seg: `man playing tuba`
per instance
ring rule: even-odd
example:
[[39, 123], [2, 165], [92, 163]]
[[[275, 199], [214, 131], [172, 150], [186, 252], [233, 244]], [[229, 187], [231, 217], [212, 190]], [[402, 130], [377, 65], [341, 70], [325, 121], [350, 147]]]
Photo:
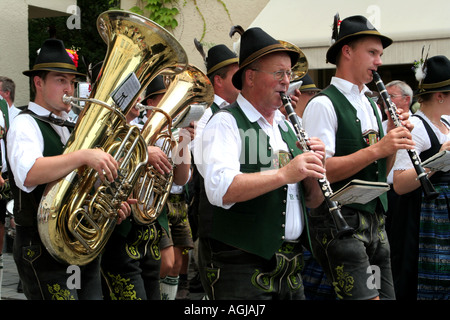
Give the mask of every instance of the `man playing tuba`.
[[[63, 103], [63, 95], [73, 95], [76, 77], [83, 75], [78, 73], [74, 62], [67, 52], [61, 40], [49, 39], [44, 42], [32, 69], [22, 72], [32, 80], [32, 87], [35, 92], [34, 102], [30, 102], [26, 110], [18, 115], [8, 131], [7, 142], [8, 158], [10, 166], [11, 182], [15, 202], [14, 213], [17, 225], [17, 230], [13, 254], [26, 297], [33, 300], [48, 299], [102, 299], [100, 280], [100, 267], [98, 258], [80, 268], [80, 290], [68, 287], [67, 265], [60, 263], [51, 256], [42, 243], [38, 231], [36, 213], [46, 184], [66, 176], [75, 169], [85, 166], [90, 167], [97, 171], [101, 180], [114, 181], [118, 175], [118, 163], [110, 154], [99, 149], [84, 149], [62, 155], [64, 147], [70, 135], [70, 131], [67, 127], [55, 124], [55, 119], [67, 120], [71, 105]], [[130, 205], [124, 202], [119, 211], [119, 221], [130, 214]]]

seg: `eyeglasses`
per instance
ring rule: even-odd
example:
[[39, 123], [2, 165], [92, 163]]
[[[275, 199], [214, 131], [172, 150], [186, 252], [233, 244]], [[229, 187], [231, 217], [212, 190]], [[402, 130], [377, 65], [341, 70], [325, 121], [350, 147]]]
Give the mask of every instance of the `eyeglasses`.
[[405, 97], [405, 95], [397, 95], [391, 94], [389, 95], [391, 99], [398, 97]]
[[290, 79], [288, 80], [292, 80], [293, 72], [290, 70], [285, 71], [283, 70], [273, 72], [269, 72], [262, 70], [254, 68], [255, 69], [251, 69], [251, 70], [272, 74], [275, 80], [280, 81], [284, 79], [285, 75]]

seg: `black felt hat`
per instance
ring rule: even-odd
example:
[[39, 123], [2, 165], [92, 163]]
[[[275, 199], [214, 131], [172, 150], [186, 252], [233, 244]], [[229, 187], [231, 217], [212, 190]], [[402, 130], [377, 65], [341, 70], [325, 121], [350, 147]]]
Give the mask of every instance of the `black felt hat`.
[[145, 93], [145, 97], [143, 100], [144, 102], [148, 99], [154, 95], [162, 94], [166, 93], [167, 89], [164, 79], [163, 75], [158, 75], [153, 79], [147, 87]]
[[52, 71], [56, 72], [73, 74], [77, 75], [84, 76], [84, 74], [77, 72], [77, 68], [65, 48], [63, 41], [56, 39], [48, 39], [43, 43], [35, 62], [34, 66], [31, 70], [23, 71], [23, 74], [30, 77], [37, 71]]
[[364, 16], [358, 15], [349, 17], [339, 22], [339, 16], [336, 14], [333, 28], [332, 43], [326, 54], [326, 61], [336, 65], [336, 59], [339, 52], [344, 45], [349, 43], [352, 40], [362, 36], [370, 36], [370, 35], [379, 37], [384, 49], [393, 43], [393, 40], [379, 33], [373, 25]]
[[297, 63], [299, 56], [299, 52], [293, 49], [289, 49], [282, 45], [280, 41], [276, 40], [260, 28], [259, 27], [255, 27], [249, 29], [242, 33], [240, 42], [239, 63], [239, 70], [233, 75], [232, 82], [235, 87], [240, 90], [242, 89], [242, 73], [247, 66], [258, 59], [268, 54], [276, 52], [285, 52], [289, 54], [291, 59], [291, 65], [293, 66]]
[[310, 78], [309, 74], [307, 74], [301, 79], [303, 82], [299, 90], [302, 92], [303, 91], [321, 91], [321, 89], [317, 88], [311, 77]]
[[234, 63], [238, 63], [238, 59], [237, 55], [226, 46], [222, 44], [220, 44], [213, 47], [208, 50], [208, 54], [205, 60], [207, 71], [208, 76], [214, 72], [224, 67]]
[[418, 90], [416, 96], [428, 93], [437, 92], [450, 92], [450, 62], [447, 57], [442, 55], [438, 55], [427, 59], [423, 65], [416, 66], [416, 67], [423, 68], [422, 73], [424, 76], [423, 80], [418, 78], [419, 82]]

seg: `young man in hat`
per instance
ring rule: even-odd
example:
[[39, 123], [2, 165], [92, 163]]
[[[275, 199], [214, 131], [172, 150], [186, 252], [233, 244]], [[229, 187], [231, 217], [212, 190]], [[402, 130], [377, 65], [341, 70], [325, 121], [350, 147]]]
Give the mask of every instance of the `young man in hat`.
[[324, 145], [317, 139], [311, 138], [310, 147], [317, 152], [302, 153], [296, 145], [297, 140], [293, 130], [278, 109], [281, 105], [280, 92], [286, 92], [292, 75], [291, 67], [298, 61], [298, 51], [286, 48], [260, 28], [252, 28], [242, 33], [239, 60], [239, 68], [232, 80], [235, 87], [241, 91], [236, 101], [223, 111], [219, 111], [210, 120], [203, 131], [203, 156], [197, 167], [204, 178], [206, 192], [209, 200], [214, 206], [209, 244], [212, 253], [205, 276], [209, 281], [207, 291], [210, 299], [304, 299], [304, 293], [300, 274], [301, 264], [301, 236], [304, 226], [303, 214], [307, 205], [313, 207], [319, 205], [323, 199], [317, 180], [324, 175], [323, 161]]
[[[92, 167], [98, 172], [101, 179], [112, 181], [117, 177], [118, 164], [111, 155], [99, 149], [91, 149], [79, 150], [69, 154], [62, 155], [64, 146], [71, 134], [67, 127], [55, 124], [53, 118], [66, 120], [71, 107], [62, 100], [63, 95], [73, 95], [76, 77], [81, 76], [61, 40], [49, 39], [44, 42], [32, 69], [22, 73], [30, 77], [35, 94], [34, 102], [30, 102], [28, 106], [29, 113], [20, 113], [11, 124], [7, 137], [8, 163], [10, 164], [11, 182], [14, 198], [14, 217], [17, 225], [13, 253], [26, 298], [34, 300], [47, 299], [102, 299], [100, 280], [99, 258], [95, 259], [90, 263], [80, 267], [81, 289], [68, 287], [67, 265], [61, 263], [51, 256], [42, 243], [37, 228], [37, 210], [46, 184], [63, 177], [79, 167], [86, 166]], [[125, 202], [119, 212], [120, 219], [124, 219], [130, 212], [130, 206]]]
[[[448, 300], [450, 296], [450, 261], [449, 257], [450, 239], [449, 203], [450, 191], [449, 183], [450, 179], [450, 171], [431, 171], [425, 168], [432, 183], [439, 196], [432, 200], [427, 200], [424, 196], [414, 168], [410, 159], [404, 150], [398, 152], [394, 168], [394, 189], [400, 196], [399, 202], [404, 205], [401, 209], [405, 220], [401, 221], [403, 228], [408, 228], [401, 239], [397, 237], [395, 244], [398, 255], [394, 256], [396, 263], [393, 267], [396, 293], [402, 300]], [[423, 161], [441, 151], [450, 150], [450, 122], [446, 118], [450, 113], [450, 61], [446, 56], [438, 55], [426, 60], [426, 71], [422, 70], [423, 65], [415, 66], [416, 73], [425, 75], [419, 83], [416, 95], [421, 106], [419, 110], [410, 118], [413, 125], [412, 138], [416, 143], [415, 150]]]
[[[391, 44], [392, 40], [380, 34], [364, 16], [352, 16], [341, 21], [339, 32], [327, 54], [327, 61], [336, 65], [336, 74], [331, 81], [331, 85], [310, 101], [303, 115], [304, 129], [311, 135], [318, 136], [326, 145], [327, 159], [326, 164], [327, 176], [333, 191], [337, 190], [353, 179], [385, 182], [387, 173], [392, 166], [397, 150], [413, 148], [410, 131], [411, 127], [407, 119], [407, 114], [401, 114], [400, 118], [407, 127], [395, 128], [391, 120], [388, 126], [388, 132], [384, 134], [381, 122], [381, 114], [375, 103], [364, 95], [369, 90], [365, 85], [373, 80], [372, 71], [377, 69], [382, 63], [381, 58], [384, 49]], [[354, 228], [355, 235], [342, 238], [334, 237], [336, 229], [328, 209], [325, 204], [311, 211], [308, 216], [313, 254], [323, 268], [334, 287], [338, 299], [395, 299], [392, 281], [389, 246], [384, 226], [384, 213], [387, 208], [386, 193], [366, 204], [354, 204], [346, 205], [341, 208], [342, 214], [349, 226]]]

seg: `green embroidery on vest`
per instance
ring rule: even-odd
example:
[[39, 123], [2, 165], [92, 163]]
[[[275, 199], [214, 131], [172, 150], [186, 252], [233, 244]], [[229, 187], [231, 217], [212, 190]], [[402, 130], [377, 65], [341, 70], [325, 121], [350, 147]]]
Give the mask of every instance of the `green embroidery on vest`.
[[48, 290], [52, 297], [50, 298], [53, 300], [75, 300], [74, 296], [71, 294], [70, 290], [66, 289], [62, 289], [60, 285], [58, 284], [51, 285], [47, 284], [47, 286]]

